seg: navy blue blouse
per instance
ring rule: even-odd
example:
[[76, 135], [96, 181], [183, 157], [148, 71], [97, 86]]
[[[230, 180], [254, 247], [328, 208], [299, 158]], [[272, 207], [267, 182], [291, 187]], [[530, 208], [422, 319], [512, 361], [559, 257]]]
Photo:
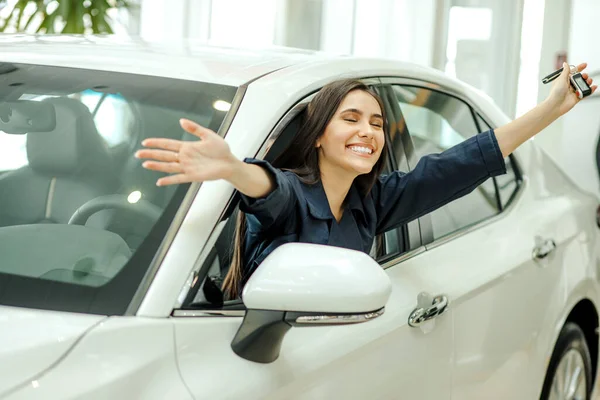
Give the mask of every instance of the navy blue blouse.
[[352, 185], [346, 199], [343, 215], [339, 222], [334, 218], [321, 183], [310, 185], [303, 184], [294, 173], [273, 168], [267, 161], [246, 158], [245, 162], [259, 165], [275, 176], [276, 188], [264, 198], [254, 199], [243, 195], [240, 210], [247, 214], [247, 226], [245, 238], [243, 284], [270, 253], [280, 245], [291, 242], [301, 242], [337, 246], [369, 253], [376, 235], [407, 223], [469, 193], [490, 177], [506, 173], [506, 167], [493, 130], [472, 137], [440, 154], [433, 154], [422, 157], [415, 168], [407, 173], [397, 171], [379, 178], [369, 194], [362, 198], [356, 186]]

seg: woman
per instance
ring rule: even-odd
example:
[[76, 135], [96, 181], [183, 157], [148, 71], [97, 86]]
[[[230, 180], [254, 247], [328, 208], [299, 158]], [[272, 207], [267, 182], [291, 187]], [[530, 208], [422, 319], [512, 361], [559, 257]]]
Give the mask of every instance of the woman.
[[[229, 181], [242, 195], [240, 219], [238, 224], [232, 265], [223, 283], [223, 289], [229, 298], [236, 298], [247, 280], [268, 254], [282, 244], [292, 242], [326, 244], [369, 252], [376, 235], [428, 213], [470, 192], [490, 177], [505, 173], [504, 159], [520, 145], [571, 109], [579, 100], [569, 84], [569, 67], [565, 65], [564, 71], [556, 81], [547, 99], [525, 115], [493, 131], [481, 133], [440, 154], [423, 157], [416, 167], [409, 173], [396, 172], [380, 178], [386, 149], [384, 108], [379, 97], [360, 82], [352, 80], [337, 81], [325, 86], [308, 105], [305, 121], [294, 141], [273, 164], [254, 159], [238, 160], [230, 151], [226, 142], [215, 133], [188, 120], [181, 120], [182, 129], [199, 137], [201, 141], [189, 142], [166, 139], [146, 139], [142, 145], [151, 148], [138, 151], [135, 157], [153, 159], [143, 163], [144, 168], [174, 174], [156, 181], [159, 186], [189, 182], [222, 179]], [[592, 81], [587, 74], [582, 74], [591, 87]], [[577, 70], [582, 71], [587, 64], [580, 64]]]

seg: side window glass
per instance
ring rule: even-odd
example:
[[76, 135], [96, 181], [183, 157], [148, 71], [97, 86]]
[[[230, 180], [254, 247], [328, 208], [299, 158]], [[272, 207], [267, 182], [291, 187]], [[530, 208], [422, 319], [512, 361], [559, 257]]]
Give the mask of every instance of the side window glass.
[[[408, 86], [394, 86], [394, 91], [415, 148], [415, 154], [418, 159], [429, 154], [435, 154], [440, 153], [474, 135], [479, 132], [469, 106], [456, 98], [439, 92], [423, 88]], [[496, 214], [500, 211], [494, 181], [489, 179], [469, 194], [446, 205], [434, 211], [430, 214], [434, 240], [460, 229], [469, 226]]]
[[[410, 249], [410, 245], [408, 241], [408, 237], [409, 233], [407, 224], [399, 227], [389, 230], [382, 234], [380, 234], [375, 237], [373, 245], [370, 252], [370, 256], [381, 263], [385, 262], [390, 259], [396, 257]], [[384, 174], [388, 174], [391, 172], [391, 168], [387, 168]]]
[[[517, 172], [517, 168], [515, 166], [515, 162], [514, 157], [510, 156], [505, 158], [505, 162], [507, 173], [496, 177], [494, 177], [497, 187], [500, 199], [502, 209], [504, 209], [513, 198], [519, 186], [520, 176]], [[492, 129], [492, 127], [477, 113], [477, 120], [481, 131]]]
[[[389, 174], [396, 170], [404, 172], [408, 172], [408, 165], [403, 142], [405, 138], [406, 130], [404, 120], [396, 120], [397, 112], [397, 105], [393, 100], [393, 95], [387, 86], [381, 86], [376, 89], [384, 102], [387, 121], [387, 135], [386, 139], [388, 146], [387, 164], [383, 174]], [[379, 262], [383, 263], [421, 245], [420, 235], [416, 224], [409, 224], [392, 229], [376, 237], [370, 255]]]

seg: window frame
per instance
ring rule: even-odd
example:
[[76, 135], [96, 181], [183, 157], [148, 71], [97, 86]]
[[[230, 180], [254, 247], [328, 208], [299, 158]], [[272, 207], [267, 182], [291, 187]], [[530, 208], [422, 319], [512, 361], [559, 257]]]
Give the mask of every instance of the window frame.
[[[508, 157], [515, 175], [516, 187], [514, 191], [511, 195], [507, 204], [503, 207], [500, 201], [498, 213], [483, 219], [473, 224], [460, 228], [438, 239], [434, 239], [433, 234], [433, 230], [430, 213], [418, 219], [421, 230], [421, 235], [425, 249], [428, 250], [439, 246], [496, 221], [501, 218], [504, 218], [508, 211], [514, 207], [523, 192], [523, 173], [517, 156], [513, 153]], [[381, 77], [382, 86], [388, 86], [392, 92], [394, 86], [408, 86], [420, 88], [437, 92], [454, 98], [462, 102], [469, 107], [473, 119], [476, 126], [480, 132], [484, 132], [481, 127], [477, 116], [492, 129], [496, 128], [482, 110], [478, 107], [464, 94], [450, 88], [442, 86], [438, 84], [413, 78], [393, 77]], [[415, 153], [410, 134], [408, 130], [408, 138], [410, 145], [405, 147], [406, 151], [406, 156], [410, 167], [415, 166], [419, 160], [419, 156]], [[496, 192], [496, 199], [500, 196], [496, 182], [494, 181], [494, 185]]]
[[[184, 307], [187, 302], [193, 299], [198, 291], [202, 290], [202, 286], [208, 276], [209, 266], [207, 261], [214, 250], [215, 244], [222, 233], [225, 225], [232, 216], [241, 199], [235, 190], [224, 206], [219, 221], [213, 229], [194, 266], [190, 272], [186, 285], [182, 289], [177, 301], [173, 307], [172, 315], [176, 317], [213, 317], [218, 316], [239, 317], [244, 315], [246, 308], [240, 300], [234, 300], [220, 307], [203, 308], [193, 309]], [[260, 148], [254, 157], [258, 159], [266, 159], [271, 144], [278, 140], [285, 129], [306, 107], [320, 89], [319, 88], [300, 99], [282, 115], [265, 138]], [[420, 230], [419, 221], [415, 220], [407, 224], [407, 231], [409, 235], [416, 235], [418, 239], [418, 246], [407, 252], [381, 256], [374, 260], [384, 269], [397, 265], [403, 261], [422, 253], [426, 250], [422, 242]], [[379, 78], [367, 78], [358, 79], [373, 88], [379, 93], [379, 88], [383, 86]], [[392, 171], [397, 170], [395, 159], [390, 157], [390, 151], [388, 151], [388, 162]], [[384, 98], [384, 106], [388, 106]]]
[[[405, 129], [399, 133], [399, 141], [402, 146], [401, 151], [404, 156], [399, 164], [397, 155], [392, 146], [393, 142], [390, 135], [390, 126], [392, 117], [395, 123], [397, 116], [394, 109], [398, 106], [387, 97], [390, 95], [387, 85], [381, 84], [374, 84], [373, 87], [381, 98], [384, 104], [386, 115], [386, 122], [387, 126], [385, 138], [387, 145], [387, 152], [389, 172], [398, 171], [403, 171], [410, 172], [410, 167], [406, 150], [407, 146], [412, 146], [412, 144], [407, 136], [407, 130]], [[375, 260], [385, 269], [415, 255], [423, 245], [422, 233], [419, 221], [415, 220], [410, 222], [402, 227], [395, 228], [398, 230], [403, 230], [402, 234], [407, 236], [407, 242], [409, 249], [404, 252], [398, 252], [394, 254], [385, 254]], [[385, 246], [385, 234], [383, 234], [384, 241]]]

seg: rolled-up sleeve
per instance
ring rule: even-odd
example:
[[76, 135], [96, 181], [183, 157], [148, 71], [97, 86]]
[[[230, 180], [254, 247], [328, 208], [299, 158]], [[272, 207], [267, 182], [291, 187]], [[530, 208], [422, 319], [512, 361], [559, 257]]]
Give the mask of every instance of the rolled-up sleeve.
[[506, 173], [506, 167], [493, 130], [476, 135], [453, 147], [441, 153], [427, 155], [421, 158], [413, 170], [408, 173], [395, 172], [387, 176], [382, 176], [376, 183], [373, 189], [373, 199], [375, 204], [377, 216], [377, 233], [381, 233], [415, 219], [469, 193], [490, 177]]
[[249, 158], [245, 158], [244, 162], [262, 167], [268, 173], [274, 178], [275, 188], [266, 196], [262, 198], [254, 198], [241, 194], [240, 210], [249, 215], [249, 222], [254, 222], [248, 225], [253, 230], [264, 230], [287, 226], [291, 215], [297, 202], [297, 195], [294, 190], [290, 175], [292, 173], [287, 173], [275, 168], [266, 161]]

